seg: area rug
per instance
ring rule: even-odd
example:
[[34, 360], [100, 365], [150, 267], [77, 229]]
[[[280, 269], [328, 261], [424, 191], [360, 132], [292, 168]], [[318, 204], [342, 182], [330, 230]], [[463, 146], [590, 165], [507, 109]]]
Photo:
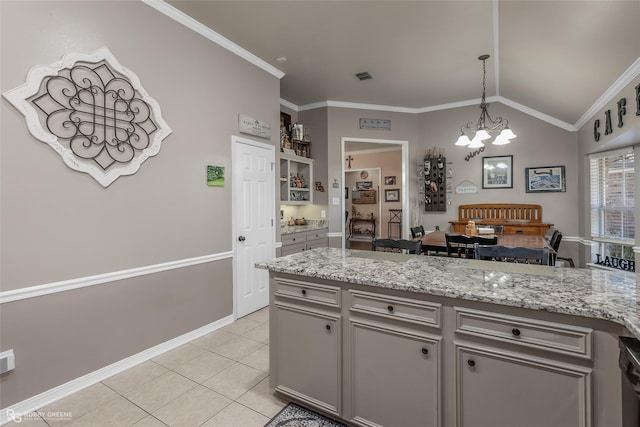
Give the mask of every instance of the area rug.
[[317, 413], [297, 405], [293, 403], [289, 403], [270, 421], [264, 427], [347, 427], [346, 425], [335, 421]]

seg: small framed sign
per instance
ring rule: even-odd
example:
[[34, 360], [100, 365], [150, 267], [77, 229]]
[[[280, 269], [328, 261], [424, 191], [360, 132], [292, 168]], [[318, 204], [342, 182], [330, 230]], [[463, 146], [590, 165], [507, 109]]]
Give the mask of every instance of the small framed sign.
[[267, 139], [271, 137], [271, 128], [269, 123], [251, 117], [243, 114], [238, 114], [238, 128], [240, 133], [248, 134]]
[[359, 124], [361, 129], [365, 129], [384, 130], [390, 131], [390, 120], [386, 119], [380, 119], [360, 118]]

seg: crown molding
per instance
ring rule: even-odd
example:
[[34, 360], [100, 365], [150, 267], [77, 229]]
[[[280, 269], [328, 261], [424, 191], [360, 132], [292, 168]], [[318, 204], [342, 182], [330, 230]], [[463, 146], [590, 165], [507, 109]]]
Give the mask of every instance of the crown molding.
[[289, 109], [297, 112], [299, 111], [299, 107], [296, 105], [288, 101], [281, 98], [280, 99], [280, 105], [285, 107]]
[[[420, 108], [413, 108], [372, 104], [365, 104], [330, 100], [299, 106], [283, 99], [280, 100], [282, 105], [295, 111], [303, 111], [327, 107], [346, 108], [378, 111], [408, 113], [411, 114], [418, 114], [477, 105], [481, 102], [480, 98]], [[508, 99], [501, 96], [486, 97], [486, 103], [498, 102], [543, 121], [571, 132], [574, 132], [578, 130], [575, 126]]]
[[495, 97], [496, 102], [499, 102], [512, 108], [534, 117], [553, 125], [568, 131], [575, 132], [579, 129], [577, 127], [548, 115], [518, 103], [508, 99], [501, 96], [497, 96], [499, 97]]
[[142, 0], [142, 2], [192, 30], [235, 54], [279, 79], [281, 79], [285, 74], [265, 61], [224, 37], [203, 24], [170, 5], [163, 0]]
[[608, 103], [640, 74], [640, 56], [612, 85], [584, 114], [576, 123], [575, 126], [578, 130], [583, 126]]

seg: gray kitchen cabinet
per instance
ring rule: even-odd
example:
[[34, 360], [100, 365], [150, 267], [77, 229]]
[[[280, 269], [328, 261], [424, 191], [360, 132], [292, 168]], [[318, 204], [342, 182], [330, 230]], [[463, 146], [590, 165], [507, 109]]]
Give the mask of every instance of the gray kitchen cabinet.
[[[438, 334], [440, 323], [440, 305], [355, 290], [350, 290], [344, 294], [348, 297], [349, 317], [348, 345], [344, 348], [348, 358], [348, 377], [345, 395], [349, 414], [345, 414], [353, 424], [364, 426], [393, 426], [399, 422], [397, 414], [402, 414], [402, 427], [423, 426], [440, 426], [441, 386], [441, 338]], [[394, 411], [389, 411], [389, 402], [393, 402]]]
[[497, 349], [470, 346], [456, 345], [457, 407], [457, 427], [485, 427], [506, 426], [531, 427], [582, 427], [591, 426], [591, 369], [559, 362], [552, 359], [538, 358]]
[[501, 427], [605, 427], [619, 424], [619, 370], [617, 364], [617, 337], [621, 329], [603, 321], [420, 294], [279, 273], [271, 276], [271, 388], [281, 395], [356, 426]]
[[[471, 337], [475, 342], [460, 340], [455, 341], [456, 365], [455, 369], [456, 389], [457, 427], [490, 427], [516, 424], [520, 427], [587, 427], [592, 425], [592, 333], [591, 329], [521, 317], [456, 307], [456, 331], [460, 338]], [[501, 409], [487, 412], [487, 408]]]
[[[402, 427], [423, 426], [439, 426], [440, 366], [440, 340], [420, 333], [371, 323], [351, 320], [350, 325], [351, 345], [350, 349], [351, 361], [351, 387], [349, 391], [351, 410], [350, 421], [356, 425], [369, 426], [373, 425], [392, 426], [398, 422], [398, 414], [402, 414]], [[388, 402], [393, 402], [393, 411], [389, 410]]]
[[305, 231], [287, 234], [283, 234], [281, 238], [282, 243], [281, 256], [284, 256], [309, 250], [316, 248], [328, 246], [327, 229], [318, 229], [320, 230]]
[[338, 417], [342, 415], [342, 323], [340, 311], [340, 289], [288, 280], [276, 281], [273, 315], [270, 326], [271, 339], [270, 344], [272, 349], [270, 371], [272, 385], [276, 391], [296, 400]]

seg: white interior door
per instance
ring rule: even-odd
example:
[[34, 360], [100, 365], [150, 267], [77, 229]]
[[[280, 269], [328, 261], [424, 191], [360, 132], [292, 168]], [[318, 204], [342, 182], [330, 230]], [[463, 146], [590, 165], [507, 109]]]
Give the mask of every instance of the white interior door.
[[268, 305], [269, 301], [268, 282], [268, 271], [254, 267], [255, 263], [272, 259], [275, 255], [275, 230], [274, 226], [275, 206], [275, 172], [274, 168], [275, 154], [273, 146], [234, 136], [232, 140], [233, 148], [233, 221], [234, 253], [234, 301], [236, 317], [241, 317]]

